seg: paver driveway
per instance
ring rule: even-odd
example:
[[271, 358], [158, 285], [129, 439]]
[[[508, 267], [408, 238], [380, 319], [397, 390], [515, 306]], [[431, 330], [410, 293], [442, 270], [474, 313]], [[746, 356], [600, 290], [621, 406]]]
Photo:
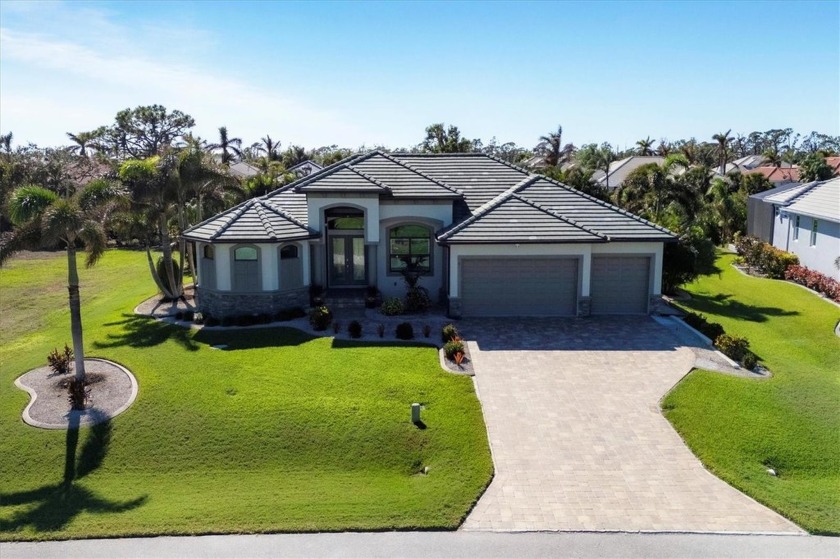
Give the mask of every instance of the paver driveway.
[[799, 527], [754, 501], [706, 471], [659, 411], [659, 401], [692, 366], [695, 356], [663, 327], [647, 317], [593, 318], [581, 319], [495, 320], [465, 321], [460, 327], [467, 340], [476, 372], [475, 379], [489, 433], [496, 470], [495, 478], [463, 525], [464, 530], [571, 530], [779, 532], [800, 532]]

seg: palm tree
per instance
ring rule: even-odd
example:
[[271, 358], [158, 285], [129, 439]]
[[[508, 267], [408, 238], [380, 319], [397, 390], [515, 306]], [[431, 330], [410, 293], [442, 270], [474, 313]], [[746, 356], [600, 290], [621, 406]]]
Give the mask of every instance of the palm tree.
[[557, 130], [539, 138], [540, 142], [535, 149], [535, 150], [543, 155], [543, 160], [548, 167], [555, 167], [568, 160], [574, 150], [574, 146], [571, 144], [562, 145], [562, 135], [563, 133], [562, 126], [558, 125]]
[[638, 155], [645, 156], [651, 156], [655, 154], [652, 147], [655, 141], [648, 136], [644, 139], [637, 141], [636, 144], [638, 147]]
[[728, 157], [728, 145], [731, 139], [729, 136], [731, 129], [726, 132], [713, 135], [712, 139], [718, 142], [719, 170], [720, 174], [725, 174], [725, 169]]
[[213, 151], [218, 150], [221, 154], [221, 160], [223, 164], [227, 165], [236, 157], [241, 157], [242, 154], [241, 149], [242, 140], [239, 138], [229, 138], [227, 128], [223, 126], [218, 129], [220, 139], [218, 143], [211, 144], [207, 146], [208, 150]]
[[90, 131], [88, 132], [82, 132], [75, 134], [68, 132], [66, 134], [71, 141], [76, 145], [69, 146], [69, 151], [72, 153], [76, 153], [81, 156], [87, 158], [88, 156], [87, 150], [90, 149], [95, 150], [99, 150], [100, 146], [98, 142], [100, 138], [100, 133], [97, 131]]
[[268, 160], [269, 161], [277, 161], [280, 159], [279, 150], [281, 143], [280, 141], [274, 142], [269, 135], [267, 135], [263, 138], [261, 138], [261, 144], [255, 144], [255, 151], [259, 153], [263, 153]]
[[771, 165], [777, 167], [781, 167], [782, 161], [782, 155], [778, 149], [774, 147], [770, 147], [761, 154], [767, 161]]
[[673, 149], [666, 139], [661, 139], [658, 147], [656, 151], [659, 156], [666, 157], [671, 153]]
[[289, 169], [308, 160], [309, 156], [306, 152], [305, 148], [296, 145], [292, 145], [284, 152], [282, 157], [283, 163], [286, 169]]
[[597, 168], [603, 170], [605, 173], [605, 188], [609, 190], [610, 165], [617, 158], [610, 145], [605, 143], [601, 147], [598, 152], [596, 162]]
[[86, 266], [92, 267], [103, 254], [106, 248], [107, 239], [104, 226], [113, 208], [112, 202], [121, 196], [121, 191], [111, 182], [100, 179], [91, 182], [68, 198], [59, 197], [56, 193], [37, 185], [24, 185], [14, 190], [9, 201], [9, 212], [12, 220], [18, 227], [4, 237], [0, 247], [0, 265], [15, 253], [21, 250], [60, 245], [66, 249], [68, 266], [68, 287], [72, 341], [75, 358], [75, 378], [78, 383], [84, 383], [86, 378], [78, 274], [76, 258], [77, 243], [81, 242], [87, 255]]

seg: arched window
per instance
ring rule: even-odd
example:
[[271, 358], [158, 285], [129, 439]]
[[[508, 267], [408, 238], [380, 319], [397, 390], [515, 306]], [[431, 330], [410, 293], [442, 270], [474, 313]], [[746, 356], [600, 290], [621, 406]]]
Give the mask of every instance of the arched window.
[[296, 289], [303, 286], [302, 261], [298, 245], [292, 244], [279, 247], [279, 290]]
[[432, 269], [432, 244], [431, 239], [432, 233], [431, 228], [417, 224], [395, 226], [389, 230], [389, 272], [401, 272], [410, 265], [425, 273], [430, 273]]
[[213, 246], [209, 244], [205, 244], [203, 248], [203, 255], [204, 259], [211, 260], [213, 260], [215, 251]]
[[233, 257], [232, 264], [233, 268], [232, 281], [232, 287], [234, 291], [260, 291], [262, 283], [259, 248], [254, 246], [239, 246], [233, 248]]

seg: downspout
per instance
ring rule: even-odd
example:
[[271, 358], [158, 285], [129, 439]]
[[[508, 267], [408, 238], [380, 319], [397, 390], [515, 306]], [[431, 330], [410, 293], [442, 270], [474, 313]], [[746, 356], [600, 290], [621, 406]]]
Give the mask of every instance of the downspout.
[[789, 249], [789, 247], [791, 232], [791, 223], [792, 219], [789, 213], [787, 216], [788, 225], [787, 227], [786, 242], [785, 251], [790, 253]]

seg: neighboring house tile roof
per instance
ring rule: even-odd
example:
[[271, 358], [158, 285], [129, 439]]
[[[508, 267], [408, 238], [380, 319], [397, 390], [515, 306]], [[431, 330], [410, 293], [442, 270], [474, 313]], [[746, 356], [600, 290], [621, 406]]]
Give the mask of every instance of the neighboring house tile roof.
[[779, 205], [785, 205], [789, 203], [801, 194], [811, 188], [815, 183], [810, 183], [803, 184], [793, 183], [789, 183], [782, 186], [789, 186], [789, 188], [785, 188], [773, 189], [771, 194], [764, 197], [765, 202], [767, 202]]
[[610, 188], [616, 188], [622, 184], [630, 173], [636, 169], [644, 165], [653, 163], [661, 165], [666, 159], [661, 156], [631, 156], [621, 160], [615, 161], [610, 164], [609, 171], [609, 177], [601, 171], [593, 175], [593, 178], [599, 185], [604, 186], [608, 183]]
[[300, 169], [308, 169], [314, 171], [320, 170], [324, 168], [323, 166], [311, 160], [306, 160], [291, 167], [286, 171], [290, 172], [294, 172]]
[[749, 155], [744, 157], [736, 159], [730, 163], [742, 169], [750, 169], [761, 166], [767, 159], [762, 155]]
[[230, 165], [229, 168], [230, 175], [237, 178], [249, 178], [255, 176], [260, 173], [260, 169], [246, 162], [241, 161]]
[[256, 242], [293, 240], [318, 237], [319, 233], [310, 229], [303, 223], [269, 201], [257, 198], [249, 200], [229, 210], [211, 218], [187, 230], [184, 234], [185, 239], [197, 241], [236, 242]]
[[751, 174], [756, 173], [762, 175], [772, 182], [776, 183], [797, 182], [799, 181], [799, 169], [796, 167], [789, 167], [762, 166], [749, 169], [743, 171], [744, 174]]
[[787, 207], [788, 211], [794, 213], [835, 222], [840, 222], [840, 178], [835, 178], [826, 181], [811, 183], [811, 187], [792, 200]]
[[750, 198], [762, 200], [769, 202], [773, 202], [773, 197], [780, 195], [792, 189], [808, 185], [801, 185], [798, 183], [785, 183], [760, 193], [750, 195]]
[[187, 230], [183, 236], [191, 240], [228, 242], [289, 240], [319, 236], [308, 227], [306, 193], [373, 193], [386, 198], [445, 199], [453, 201], [453, 224], [448, 230], [439, 232], [439, 241], [446, 243], [604, 242], [612, 240], [667, 241], [675, 238], [670, 232], [625, 211], [542, 176], [533, 175], [518, 167], [484, 154], [389, 154], [376, 151], [365, 154], [352, 156], [257, 199], [250, 200]]

